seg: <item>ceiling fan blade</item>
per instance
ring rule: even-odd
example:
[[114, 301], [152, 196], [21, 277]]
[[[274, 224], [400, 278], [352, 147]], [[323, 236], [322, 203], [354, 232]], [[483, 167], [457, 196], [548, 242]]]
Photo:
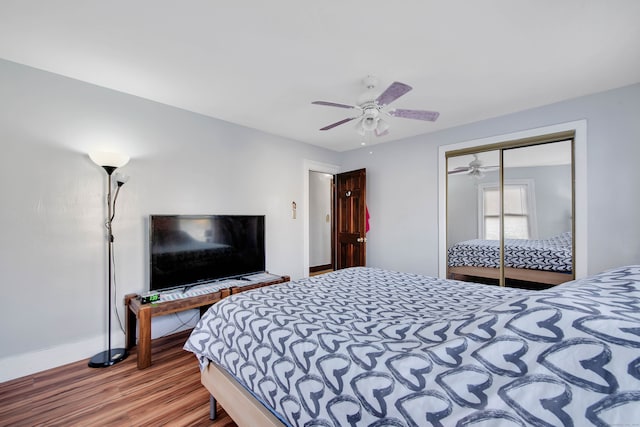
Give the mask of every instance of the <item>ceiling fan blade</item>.
[[439, 112], [422, 110], [398, 109], [396, 109], [389, 112], [390, 115], [397, 117], [428, 121], [435, 121], [439, 116]]
[[452, 174], [465, 173], [469, 172], [470, 168], [466, 167], [458, 167], [453, 170], [449, 171], [448, 170], [448, 174]]
[[388, 105], [395, 100], [410, 91], [412, 87], [406, 84], [396, 81], [391, 84], [376, 100], [377, 103], [382, 106]]
[[358, 118], [359, 117], [350, 117], [352, 118], [347, 118], [337, 122], [331, 124], [324, 127], [320, 129], [322, 131], [329, 130], [333, 128]]
[[356, 108], [358, 107], [354, 106], [343, 104], [331, 102], [323, 101], [315, 101], [311, 104], [319, 105], [335, 107], [350, 109]]

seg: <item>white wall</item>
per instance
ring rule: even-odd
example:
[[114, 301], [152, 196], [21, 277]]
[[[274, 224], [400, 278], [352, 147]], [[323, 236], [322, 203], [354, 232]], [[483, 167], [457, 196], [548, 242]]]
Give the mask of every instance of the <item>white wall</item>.
[[328, 174], [311, 171], [309, 175], [309, 264], [311, 267], [331, 264], [331, 204], [332, 176]]
[[[3, 234], [0, 243], [0, 343], [0, 381], [88, 357], [106, 348], [106, 257], [104, 227], [105, 173], [88, 159], [86, 152], [102, 148], [128, 153], [133, 159], [122, 171], [132, 176], [120, 194], [116, 221], [117, 301], [122, 316], [122, 295], [147, 289], [147, 216], [152, 213], [232, 213], [265, 214], [267, 219], [267, 269], [296, 278], [304, 275], [303, 205], [298, 203], [298, 220], [291, 219], [291, 202], [305, 199], [302, 173], [305, 161], [341, 165], [341, 170], [367, 168], [367, 203], [373, 221], [368, 237], [368, 265], [438, 275], [438, 146], [582, 119], [588, 120], [588, 190], [589, 273], [624, 264], [640, 263], [640, 202], [638, 161], [640, 153], [640, 84], [434, 133], [344, 153], [336, 153], [0, 60], [0, 141], [3, 155], [0, 170], [0, 222]], [[121, 346], [124, 340], [114, 319], [114, 345]], [[400, 126], [402, 118], [391, 124]]]
[[[132, 177], [120, 192], [114, 226], [118, 312], [123, 317], [122, 297], [126, 294], [148, 290], [148, 215], [154, 213], [266, 214], [266, 262], [268, 271], [297, 278], [303, 276], [303, 223], [300, 208], [296, 221], [291, 216], [291, 201], [303, 201], [304, 188], [300, 176], [305, 160], [338, 164], [338, 153], [289, 140], [12, 63], [0, 60], [0, 138], [3, 156], [0, 171], [0, 223], [3, 227], [0, 242], [0, 343], [0, 381], [88, 357], [106, 348], [106, 243], [104, 230], [106, 173], [89, 160], [87, 153], [94, 150], [120, 151], [131, 156], [131, 162], [121, 170]], [[180, 321], [172, 315], [162, 325], [162, 318], [154, 319], [154, 336], [180, 326]], [[123, 335], [115, 318], [113, 324], [114, 347], [124, 345]], [[187, 321], [191, 314], [182, 312], [180, 318]]]
[[[588, 273], [592, 274], [616, 266], [640, 263], [640, 192], [638, 188], [640, 173], [637, 163], [640, 155], [640, 84], [626, 87], [429, 134], [343, 153], [342, 166], [344, 170], [367, 167], [367, 204], [376, 224], [368, 234], [367, 257], [368, 265], [438, 276], [438, 228], [433, 225], [438, 223], [438, 146], [490, 137], [584, 119], [587, 121], [587, 163]], [[395, 119], [391, 126], [397, 126], [401, 126], [400, 119]]]

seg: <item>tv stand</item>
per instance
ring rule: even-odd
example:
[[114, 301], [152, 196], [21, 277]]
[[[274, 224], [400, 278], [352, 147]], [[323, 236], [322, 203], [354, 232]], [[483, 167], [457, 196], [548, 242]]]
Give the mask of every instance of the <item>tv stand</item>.
[[142, 304], [139, 294], [129, 294], [125, 296], [124, 301], [127, 314], [125, 321], [125, 334], [126, 348], [130, 349], [136, 345], [136, 333], [138, 329], [137, 350], [137, 369], [144, 369], [151, 366], [151, 321], [153, 317], [199, 308], [201, 317], [211, 305], [230, 295], [257, 288], [290, 281], [290, 276], [279, 276], [265, 273], [264, 275], [251, 275], [246, 277], [247, 284], [237, 284], [237, 282], [229, 282], [234, 284], [202, 295], [190, 296], [168, 301], [161, 301], [157, 303]]

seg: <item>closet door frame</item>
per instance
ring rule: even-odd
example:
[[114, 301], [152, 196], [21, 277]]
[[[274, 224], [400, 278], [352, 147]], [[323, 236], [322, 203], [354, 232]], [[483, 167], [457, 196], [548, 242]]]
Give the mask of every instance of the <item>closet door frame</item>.
[[587, 222], [587, 171], [586, 120], [571, 122], [491, 137], [440, 146], [438, 162], [439, 172], [439, 277], [447, 278], [447, 157], [474, 151], [487, 151], [491, 149], [523, 146], [542, 143], [566, 135], [573, 140], [573, 209], [574, 213], [573, 224], [574, 240], [573, 257], [575, 278], [585, 277], [588, 273]]

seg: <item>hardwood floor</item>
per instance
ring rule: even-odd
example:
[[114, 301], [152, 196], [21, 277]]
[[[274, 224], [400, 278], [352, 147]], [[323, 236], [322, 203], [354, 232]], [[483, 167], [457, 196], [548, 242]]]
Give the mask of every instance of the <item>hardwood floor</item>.
[[162, 425], [187, 426], [236, 427], [236, 425], [219, 405], [216, 421], [209, 421], [209, 394], [201, 384], [197, 361], [193, 354], [181, 349], [188, 336], [188, 331], [153, 340], [152, 349], [152, 366], [144, 370], [137, 370], [135, 348], [126, 360], [109, 368], [89, 368], [85, 360], [13, 380], [0, 384], [0, 426], [158, 426]]
[[311, 272], [310, 271], [309, 276], [315, 276], [327, 273], [334, 271], [333, 269], [325, 269], [327, 270], [323, 270]]

